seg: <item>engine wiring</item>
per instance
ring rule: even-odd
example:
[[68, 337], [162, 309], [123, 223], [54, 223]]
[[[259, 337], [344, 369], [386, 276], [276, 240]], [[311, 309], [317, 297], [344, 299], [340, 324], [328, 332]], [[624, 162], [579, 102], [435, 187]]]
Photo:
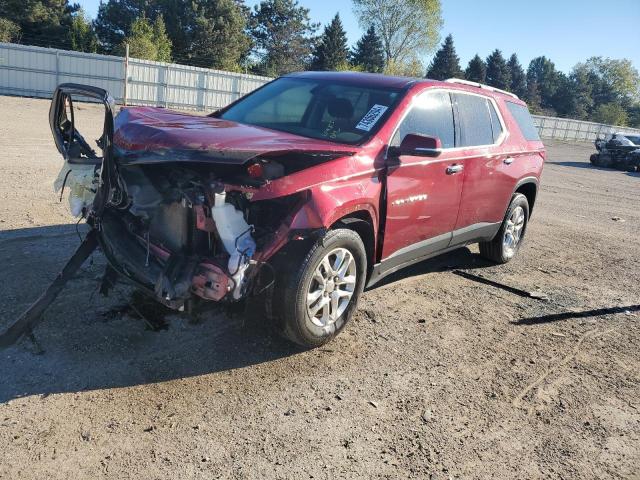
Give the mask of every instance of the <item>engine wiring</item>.
[[258, 272], [262, 271], [262, 267], [264, 266], [268, 267], [271, 275], [271, 279], [269, 283], [256, 292], [257, 291], [252, 291], [252, 296], [258, 296], [260, 295], [274, 285], [275, 281], [275, 270], [271, 264], [267, 262], [263, 261], [257, 261], [256, 263], [258, 270]]

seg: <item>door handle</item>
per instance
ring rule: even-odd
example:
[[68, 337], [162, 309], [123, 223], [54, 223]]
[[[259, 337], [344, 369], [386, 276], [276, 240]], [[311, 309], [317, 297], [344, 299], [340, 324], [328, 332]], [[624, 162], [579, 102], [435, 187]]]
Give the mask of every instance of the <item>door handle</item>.
[[509, 165], [513, 163], [514, 159], [513, 157], [508, 157], [503, 160], [503, 162], [504, 164]]
[[449, 175], [455, 174], [461, 172], [463, 169], [463, 165], [459, 164], [455, 165], [451, 165], [446, 168], [446, 174]]

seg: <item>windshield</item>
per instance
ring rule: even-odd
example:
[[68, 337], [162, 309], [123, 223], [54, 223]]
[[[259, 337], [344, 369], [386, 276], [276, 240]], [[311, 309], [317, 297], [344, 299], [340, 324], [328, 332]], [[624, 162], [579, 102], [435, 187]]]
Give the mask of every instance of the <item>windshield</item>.
[[387, 88], [383, 89], [354, 85], [341, 84], [329, 81], [285, 77], [274, 81], [244, 98], [221, 113], [218, 117], [224, 119], [286, 132], [308, 137], [350, 144], [360, 143], [375, 132], [384, 122], [400, 94], [400, 90]]
[[625, 137], [631, 141], [634, 145], [640, 146], [640, 136], [625, 135]]

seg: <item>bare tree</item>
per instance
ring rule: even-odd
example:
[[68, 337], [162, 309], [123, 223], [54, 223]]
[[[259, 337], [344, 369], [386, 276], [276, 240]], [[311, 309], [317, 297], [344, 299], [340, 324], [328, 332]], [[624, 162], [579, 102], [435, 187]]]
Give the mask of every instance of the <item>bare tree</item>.
[[386, 63], [405, 63], [434, 50], [439, 41], [439, 31], [442, 25], [441, 8], [440, 0], [353, 0], [354, 11], [363, 30], [373, 25], [382, 40]]

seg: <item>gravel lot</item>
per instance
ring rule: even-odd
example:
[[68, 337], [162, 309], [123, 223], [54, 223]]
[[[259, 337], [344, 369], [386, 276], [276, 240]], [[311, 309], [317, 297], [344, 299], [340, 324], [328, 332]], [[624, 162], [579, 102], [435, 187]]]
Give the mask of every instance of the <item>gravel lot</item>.
[[[491, 267], [477, 255], [477, 248], [463, 249], [404, 271], [364, 294], [361, 307], [349, 328], [327, 347], [302, 353], [270, 334], [262, 318], [214, 311], [196, 323], [180, 316], [167, 316], [165, 329], [153, 331], [128, 306], [131, 291], [122, 285], [107, 300], [95, 292], [105, 263], [98, 254], [67, 287], [35, 332], [44, 354], [29, 341], [0, 352], [0, 479], [117, 478], [566, 478], [640, 478], [640, 175], [594, 168], [587, 163], [592, 145], [549, 142], [542, 189], [521, 255], [507, 266]], [[47, 125], [48, 101], [0, 96], [0, 289], [0, 324], [2, 328], [39, 296], [80, 242], [65, 202], [59, 204], [51, 186], [61, 164]], [[524, 290], [544, 292], [548, 300], [528, 298], [445, 271], [448, 265]]]

